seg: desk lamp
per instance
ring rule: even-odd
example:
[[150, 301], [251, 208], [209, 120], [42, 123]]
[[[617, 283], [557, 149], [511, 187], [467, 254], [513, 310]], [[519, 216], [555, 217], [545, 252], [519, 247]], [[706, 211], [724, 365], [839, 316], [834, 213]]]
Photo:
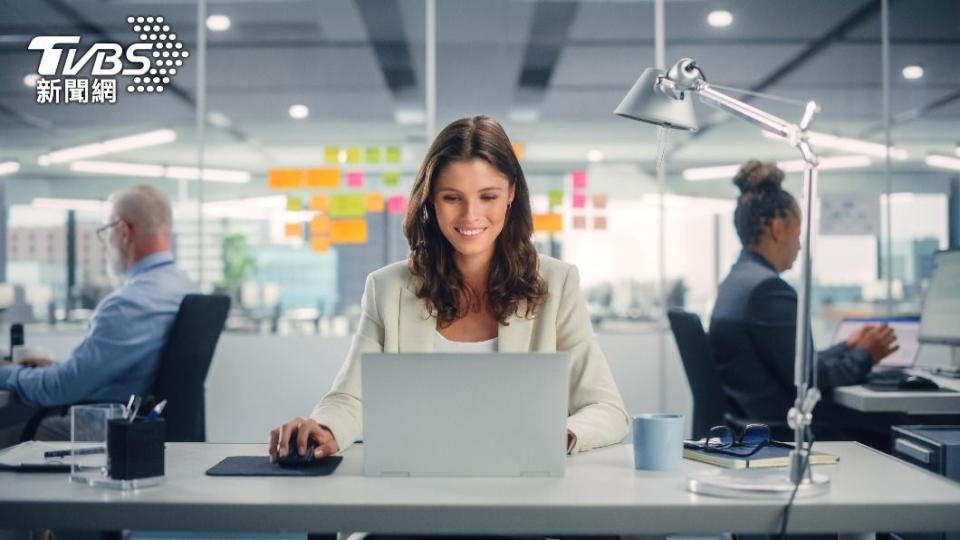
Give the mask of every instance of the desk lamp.
[[703, 102], [749, 122], [763, 130], [779, 136], [798, 149], [804, 163], [803, 197], [804, 215], [802, 234], [803, 244], [801, 270], [802, 280], [799, 296], [794, 380], [797, 398], [786, 419], [794, 431], [795, 447], [790, 454], [790, 466], [786, 473], [781, 469], [727, 469], [703, 471], [689, 475], [687, 488], [696, 493], [740, 497], [759, 498], [819, 495], [828, 492], [830, 479], [822, 474], [813, 474], [808, 466], [809, 449], [804, 447], [808, 427], [812, 421], [812, 411], [821, 395], [816, 387], [813, 344], [809, 336], [811, 277], [813, 246], [812, 225], [816, 220], [814, 201], [816, 197], [818, 159], [808, 142], [807, 131], [819, 106], [810, 101], [798, 126], [724, 94], [711, 87], [699, 66], [689, 57], [680, 60], [667, 71], [651, 68], [645, 70], [614, 112], [620, 116], [653, 124], [660, 127], [694, 131], [698, 129], [691, 96], [696, 93]]

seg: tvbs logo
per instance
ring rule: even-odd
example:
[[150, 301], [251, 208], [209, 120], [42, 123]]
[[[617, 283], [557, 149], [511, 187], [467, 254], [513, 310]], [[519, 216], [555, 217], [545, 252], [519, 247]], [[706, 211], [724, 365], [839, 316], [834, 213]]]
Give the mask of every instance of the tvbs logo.
[[[163, 93], [189, 54], [162, 16], [129, 16], [126, 21], [139, 38], [138, 42], [125, 46], [109, 42], [97, 42], [81, 50], [81, 35], [35, 36], [29, 44], [27, 49], [41, 53], [37, 71], [37, 103], [116, 103], [117, 76], [132, 77], [125, 90], [132, 93]], [[77, 78], [89, 68], [90, 78]]]

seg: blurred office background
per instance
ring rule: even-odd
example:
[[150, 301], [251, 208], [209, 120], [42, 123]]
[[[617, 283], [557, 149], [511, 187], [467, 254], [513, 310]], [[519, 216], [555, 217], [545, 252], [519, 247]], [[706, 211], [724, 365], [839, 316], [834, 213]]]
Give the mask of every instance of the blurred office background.
[[[595, 326], [631, 412], [690, 409], [688, 390], [664, 316], [667, 308], [680, 305], [708, 320], [717, 288], [741, 249], [732, 224], [737, 191], [730, 181], [736, 166], [749, 159], [793, 161], [796, 150], [744, 123], [697, 104], [701, 130], [695, 134], [670, 133], [658, 182], [656, 128], [611, 114], [643, 69], [656, 63], [653, 0], [228, 0], [151, 2], [139, 0], [0, 0], [0, 228], [0, 307], [3, 324], [27, 321], [27, 340], [65, 356], [80, 338], [93, 307], [112, 288], [105, 271], [105, 248], [96, 238], [107, 194], [123, 186], [147, 182], [164, 190], [175, 204], [175, 255], [179, 264], [207, 290], [230, 294], [235, 302], [208, 381], [209, 440], [261, 440], [267, 427], [308, 409], [326, 390], [346, 352], [367, 273], [408, 253], [400, 228], [412, 179], [434, 133], [456, 118], [484, 113], [501, 121], [514, 143], [532, 190], [538, 250], [578, 266]], [[835, 138], [815, 147], [829, 163], [822, 168], [814, 281], [814, 327], [819, 345], [826, 345], [842, 316], [919, 313], [934, 251], [960, 245], [960, 3], [952, 0], [891, 1], [886, 55], [880, 0], [666, 0], [664, 35], [667, 66], [684, 56], [695, 57], [712, 83], [764, 95], [728, 91], [790, 121], [799, 121], [806, 100], [816, 100], [822, 110], [812, 129]], [[139, 40], [126, 17], [162, 16], [172, 55], [162, 90], [127, 93], [128, 77], [118, 77], [117, 104], [37, 104], [39, 52], [26, 50], [35, 35], [82, 35], [81, 47], [97, 41], [131, 43]], [[791, 172], [785, 186], [800, 198], [800, 172]], [[112, 140], [143, 134], [137, 149]], [[79, 147], [102, 142], [98, 154]], [[887, 128], [893, 149], [885, 159]], [[795, 285], [796, 269], [784, 276]]]

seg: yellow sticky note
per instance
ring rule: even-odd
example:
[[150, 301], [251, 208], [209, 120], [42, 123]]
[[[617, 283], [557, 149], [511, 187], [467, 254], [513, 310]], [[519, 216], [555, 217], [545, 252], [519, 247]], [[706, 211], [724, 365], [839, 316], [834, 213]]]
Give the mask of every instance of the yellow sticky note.
[[287, 211], [299, 211], [303, 209], [302, 200], [298, 197], [288, 196], [286, 206]]
[[542, 214], [533, 214], [533, 221], [534, 231], [552, 233], [562, 231], [562, 215], [558, 213], [546, 213]]
[[310, 232], [312, 236], [325, 236], [329, 235], [330, 229], [330, 219], [326, 216], [316, 216], [310, 223]]
[[348, 147], [346, 150], [346, 162], [349, 164], [356, 164], [360, 163], [361, 159], [361, 152], [360, 148], [356, 147]]
[[328, 237], [324, 236], [320, 237], [312, 237], [310, 243], [311, 247], [311, 251], [316, 252], [328, 252], [330, 248], [330, 241]]
[[294, 237], [303, 237], [303, 223], [287, 223], [285, 226], [285, 236], [289, 238]]
[[315, 168], [306, 170], [306, 187], [316, 189], [334, 189], [339, 187], [340, 179], [340, 170], [337, 168]]
[[324, 195], [315, 195], [310, 197], [309, 206], [309, 211], [326, 212], [328, 209], [328, 196]]
[[366, 162], [370, 164], [375, 164], [380, 163], [381, 159], [381, 151], [379, 147], [366, 147]]
[[268, 172], [268, 188], [274, 190], [299, 189], [303, 187], [304, 170], [300, 169], [270, 169]]
[[383, 212], [385, 209], [385, 201], [383, 195], [379, 193], [368, 193], [366, 201], [366, 210], [369, 212]]
[[330, 241], [334, 244], [352, 244], [365, 243], [367, 240], [367, 223], [365, 219], [353, 219], [351, 220], [337, 220], [331, 221], [330, 234]]
[[353, 217], [364, 217], [367, 206], [365, 194], [335, 194], [330, 197], [328, 212], [329, 216], [336, 218]]
[[335, 164], [339, 163], [339, 147], [333, 146], [326, 146], [324, 149], [324, 159], [325, 163], [330, 164]]

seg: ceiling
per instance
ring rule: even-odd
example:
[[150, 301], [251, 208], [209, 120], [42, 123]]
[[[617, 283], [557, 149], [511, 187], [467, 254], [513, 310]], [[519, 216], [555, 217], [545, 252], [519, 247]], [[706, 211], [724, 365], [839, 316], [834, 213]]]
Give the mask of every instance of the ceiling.
[[[207, 166], [250, 170], [258, 180], [247, 186], [211, 186], [214, 196], [263, 190], [263, 173], [270, 168], [321, 164], [325, 145], [404, 145], [404, 170], [414, 171], [425, 147], [425, 9], [423, 0], [210, 0], [207, 12], [228, 15], [232, 23], [228, 31], [208, 33], [206, 108], [229, 119], [229, 126], [207, 125], [205, 155]], [[161, 128], [176, 129], [176, 143], [101, 158], [120, 161], [191, 165], [196, 163], [195, 106], [197, 99], [197, 7], [193, 1], [89, 0], [0, 0], [0, 159], [17, 158], [24, 166], [15, 178], [58, 194], [76, 191], [70, 184], [90, 176], [70, 173], [65, 166], [37, 167], [36, 156], [51, 150]], [[653, 1], [437, 0], [437, 126], [463, 116], [486, 114], [501, 120], [514, 141], [524, 144], [528, 172], [550, 174], [586, 165], [587, 150], [600, 149], [608, 162], [634, 162], [651, 172], [655, 157], [655, 129], [613, 116], [612, 111], [641, 71], [654, 63]], [[814, 129], [841, 135], [883, 141], [880, 0], [666, 0], [666, 62], [689, 56], [695, 58], [713, 83], [800, 101], [816, 100], [823, 108]], [[891, 1], [891, 112], [898, 121], [891, 132], [895, 143], [912, 151], [913, 160], [895, 165], [898, 175], [948, 177], [922, 164], [926, 152], [952, 153], [960, 138], [960, 2], [953, 0]], [[127, 43], [137, 40], [124, 19], [129, 15], [163, 15], [193, 53], [163, 95], [120, 93], [116, 105], [38, 105], [22, 77], [37, 70], [38, 54], [25, 48], [33, 35], [80, 34], [83, 42], [104, 41]], [[755, 128], [700, 107], [701, 133], [671, 135], [668, 162], [671, 185], [685, 191], [677, 172], [685, 167], [730, 164], [751, 158], [794, 159], [790, 147], [761, 137]], [[792, 121], [800, 120], [800, 104], [753, 98], [752, 103]], [[713, 9], [728, 9], [736, 19], [728, 28], [710, 28], [705, 18]], [[926, 76], [914, 82], [901, 78], [901, 68], [907, 64], [922, 64]], [[286, 111], [295, 102], [309, 106], [309, 118], [293, 120]], [[110, 183], [84, 182], [93, 192]]]

